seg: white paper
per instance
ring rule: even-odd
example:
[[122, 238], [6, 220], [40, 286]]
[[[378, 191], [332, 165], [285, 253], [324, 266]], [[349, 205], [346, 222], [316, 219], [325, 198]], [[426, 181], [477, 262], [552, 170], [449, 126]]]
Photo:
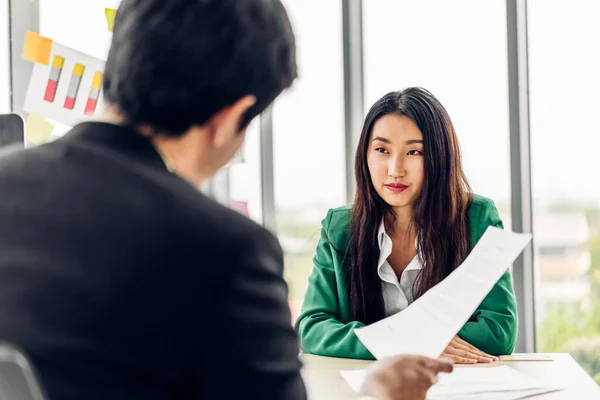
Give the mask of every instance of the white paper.
[[534, 391], [542, 393], [555, 390], [554, 388], [549, 388], [535, 379], [525, 374], [507, 366], [494, 366], [490, 367], [479, 367], [455, 368], [454, 372], [449, 374], [439, 374], [439, 382], [431, 388], [428, 393], [427, 398], [432, 400], [437, 399], [462, 398], [465, 394], [474, 395], [478, 395], [486, 394], [486, 398], [493, 393], [502, 394], [502, 399], [518, 399], [523, 397], [527, 393]]
[[493, 287], [531, 240], [531, 234], [519, 234], [493, 227], [489, 227], [464, 262], [444, 280], [428, 291], [403, 311], [363, 328], [355, 329], [355, 333], [371, 353], [378, 359], [393, 355], [408, 354], [421, 355], [433, 358], [439, 357], [448, 344], [467, 321]]
[[[427, 400], [450, 399], [496, 399], [500, 400], [519, 399], [537, 394], [552, 392], [560, 389], [546, 386], [525, 374], [506, 366], [495, 366], [491, 367], [477, 367], [457, 368], [450, 374], [439, 374], [439, 380], [427, 393]], [[353, 391], [359, 392], [366, 374], [366, 370], [354, 370], [346, 371], [342, 370], [341, 374]]]
[[[62, 45], [53, 40], [49, 65], [35, 63], [29, 85], [24, 106], [24, 110], [72, 127], [78, 123], [91, 120], [101, 114], [103, 110], [103, 92], [101, 89], [94, 115], [90, 116], [84, 114], [85, 108], [92, 84], [95, 72], [104, 72], [105, 62], [99, 59]], [[49, 103], [43, 99], [52, 66], [53, 60], [56, 55], [65, 59], [58, 84], [54, 101]], [[64, 103], [74, 67], [78, 63], [84, 65], [85, 69], [79, 87], [74, 108], [71, 110], [64, 108]]]
[[340, 373], [352, 390], [357, 393], [359, 392], [363, 382], [366, 374], [366, 370], [341, 370]]

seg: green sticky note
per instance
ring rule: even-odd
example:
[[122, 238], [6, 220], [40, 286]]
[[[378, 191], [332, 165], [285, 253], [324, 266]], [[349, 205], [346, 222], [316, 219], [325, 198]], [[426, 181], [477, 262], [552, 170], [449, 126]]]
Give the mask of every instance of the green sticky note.
[[108, 30], [111, 32], [113, 31], [116, 14], [117, 10], [115, 9], [105, 8], [105, 13], [107, 21]]
[[40, 145], [47, 142], [54, 127], [51, 123], [44, 118], [36, 114], [30, 114], [27, 119], [25, 125], [25, 135], [26, 139], [38, 145]]

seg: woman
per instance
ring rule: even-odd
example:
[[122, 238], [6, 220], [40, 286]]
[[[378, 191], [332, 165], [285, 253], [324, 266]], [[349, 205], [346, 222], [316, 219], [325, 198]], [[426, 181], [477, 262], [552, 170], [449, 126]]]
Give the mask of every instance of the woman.
[[[401, 311], [446, 277], [461, 264], [489, 226], [503, 227], [498, 212], [491, 200], [472, 194], [462, 168], [459, 144], [451, 121], [445, 109], [432, 94], [421, 88], [409, 88], [401, 92], [390, 92], [373, 105], [366, 118], [355, 159], [356, 195], [354, 205], [331, 210], [323, 221], [322, 231], [301, 313], [296, 324], [304, 352], [330, 356], [369, 359], [374, 358], [352, 331]], [[443, 356], [460, 363], [490, 362], [513, 351], [517, 332], [517, 313], [510, 272], [507, 271], [445, 350]]]

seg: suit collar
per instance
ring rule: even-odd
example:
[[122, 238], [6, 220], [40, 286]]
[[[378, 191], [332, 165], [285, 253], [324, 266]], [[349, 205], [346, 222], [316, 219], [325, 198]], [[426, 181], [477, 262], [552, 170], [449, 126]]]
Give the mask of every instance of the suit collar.
[[162, 157], [148, 138], [143, 136], [133, 129], [129, 127], [103, 122], [85, 122], [77, 125], [62, 138], [62, 140], [87, 144], [102, 147], [112, 151], [117, 152], [128, 158], [136, 160], [142, 163], [164, 171], [170, 171]]

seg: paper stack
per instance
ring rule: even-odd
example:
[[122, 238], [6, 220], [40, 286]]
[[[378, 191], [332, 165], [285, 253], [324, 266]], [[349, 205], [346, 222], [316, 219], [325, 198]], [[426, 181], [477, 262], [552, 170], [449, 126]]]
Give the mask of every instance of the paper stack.
[[[482, 367], [456, 367], [454, 372], [450, 374], [440, 374], [438, 382], [427, 392], [427, 400], [477, 400], [481, 399], [504, 400], [515, 400], [558, 390], [558, 388], [551, 388], [524, 374], [507, 366], [484, 366]], [[365, 376], [366, 370], [340, 371], [349, 385], [355, 392], [359, 391]]]

